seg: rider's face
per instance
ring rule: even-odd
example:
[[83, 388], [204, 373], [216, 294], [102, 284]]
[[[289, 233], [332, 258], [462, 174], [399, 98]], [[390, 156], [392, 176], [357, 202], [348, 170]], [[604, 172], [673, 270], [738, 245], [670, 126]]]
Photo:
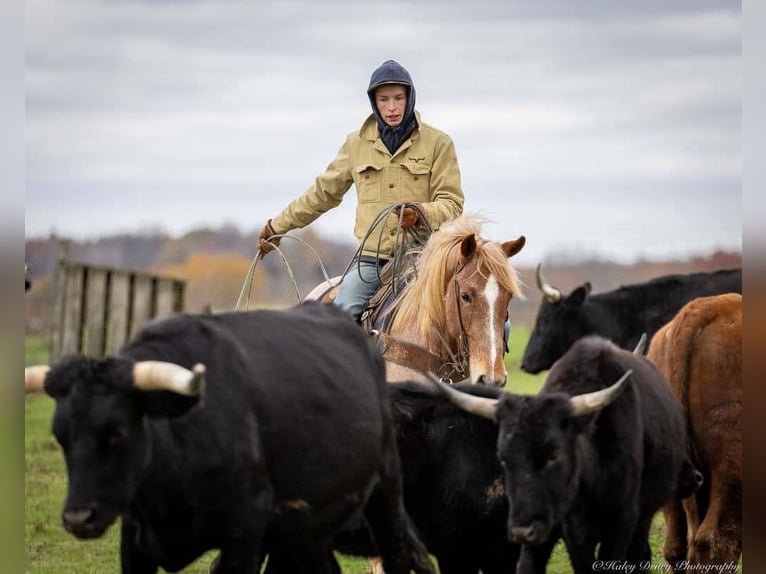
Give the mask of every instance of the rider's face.
[[377, 109], [384, 120], [390, 127], [396, 127], [401, 124], [406, 106], [407, 100], [406, 86], [399, 84], [387, 84], [379, 87], [375, 91], [375, 101]]

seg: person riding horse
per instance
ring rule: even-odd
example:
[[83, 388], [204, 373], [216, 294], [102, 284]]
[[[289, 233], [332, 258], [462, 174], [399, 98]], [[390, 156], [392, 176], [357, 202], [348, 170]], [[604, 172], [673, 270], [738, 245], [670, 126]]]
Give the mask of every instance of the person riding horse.
[[[453, 142], [447, 134], [423, 122], [415, 106], [415, 87], [409, 72], [396, 61], [388, 60], [372, 73], [367, 91], [373, 113], [366, 119], [361, 128], [348, 136], [337, 156], [311, 186], [275, 217], [267, 221], [259, 235], [258, 246], [262, 255], [269, 253], [279, 242], [279, 237], [291, 230], [307, 226], [325, 212], [339, 205], [353, 183], [358, 196], [354, 232], [360, 244], [358, 259], [351, 265], [342, 282], [334, 303], [346, 311], [358, 322], [367, 302], [380, 286], [380, 267], [395, 256], [399, 229], [408, 230], [425, 242], [431, 228], [436, 229], [462, 214], [464, 201], [457, 158]], [[369, 231], [380, 211], [390, 208], [381, 237], [372, 237]]]

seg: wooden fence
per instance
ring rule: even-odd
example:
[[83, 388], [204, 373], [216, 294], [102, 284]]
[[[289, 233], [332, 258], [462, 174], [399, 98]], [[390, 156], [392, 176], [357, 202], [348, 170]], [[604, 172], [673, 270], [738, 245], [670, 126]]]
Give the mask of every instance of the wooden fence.
[[61, 258], [58, 264], [55, 277], [56, 291], [50, 350], [51, 363], [63, 354], [79, 353], [92, 357], [100, 357], [117, 352], [136, 332], [153, 318], [182, 312], [184, 308], [185, 282], [177, 279], [118, 269], [73, 263]]

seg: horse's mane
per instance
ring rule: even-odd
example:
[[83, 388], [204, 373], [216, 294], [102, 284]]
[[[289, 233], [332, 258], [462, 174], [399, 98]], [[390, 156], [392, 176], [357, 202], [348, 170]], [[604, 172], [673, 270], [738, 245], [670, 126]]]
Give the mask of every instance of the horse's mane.
[[391, 310], [395, 313], [391, 326], [392, 332], [408, 325], [413, 327], [423, 340], [428, 340], [433, 326], [444, 333], [446, 312], [445, 307], [445, 294], [461, 257], [460, 246], [465, 237], [475, 235], [477, 243], [478, 271], [484, 277], [494, 275], [501, 288], [507, 290], [514, 296], [521, 296], [520, 282], [516, 272], [511, 266], [500, 245], [482, 238], [480, 234], [481, 225], [487, 221], [477, 216], [463, 215], [445, 224], [432, 234], [420, 253], [417, 263], [417, 273], [405, 286]]

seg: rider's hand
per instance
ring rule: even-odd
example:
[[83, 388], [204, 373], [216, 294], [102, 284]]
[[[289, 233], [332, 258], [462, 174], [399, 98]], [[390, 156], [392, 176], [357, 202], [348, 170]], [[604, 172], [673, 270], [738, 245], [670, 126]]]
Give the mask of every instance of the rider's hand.
[[[411, 207], [405, 207], [402, 212], [402, 206], [398, 206], [392, 211], [398, 219], [401, 212], [401, 228], [404, 229], [421, 226], [423, 224], [421, 223], [418, 211]], [[420, 203], [407, 202], [419, 207], [420, 207]]]
[[258, 238], [258, 246], [264, 256], [268, 253], [274, 250], [274, 247], [279, 245], [280, 238], [276, 238], [269, 241], [269, 239], [277, 233], [271, 225], [271, 220], [268, 220], [264, 227], [261, 231]]

